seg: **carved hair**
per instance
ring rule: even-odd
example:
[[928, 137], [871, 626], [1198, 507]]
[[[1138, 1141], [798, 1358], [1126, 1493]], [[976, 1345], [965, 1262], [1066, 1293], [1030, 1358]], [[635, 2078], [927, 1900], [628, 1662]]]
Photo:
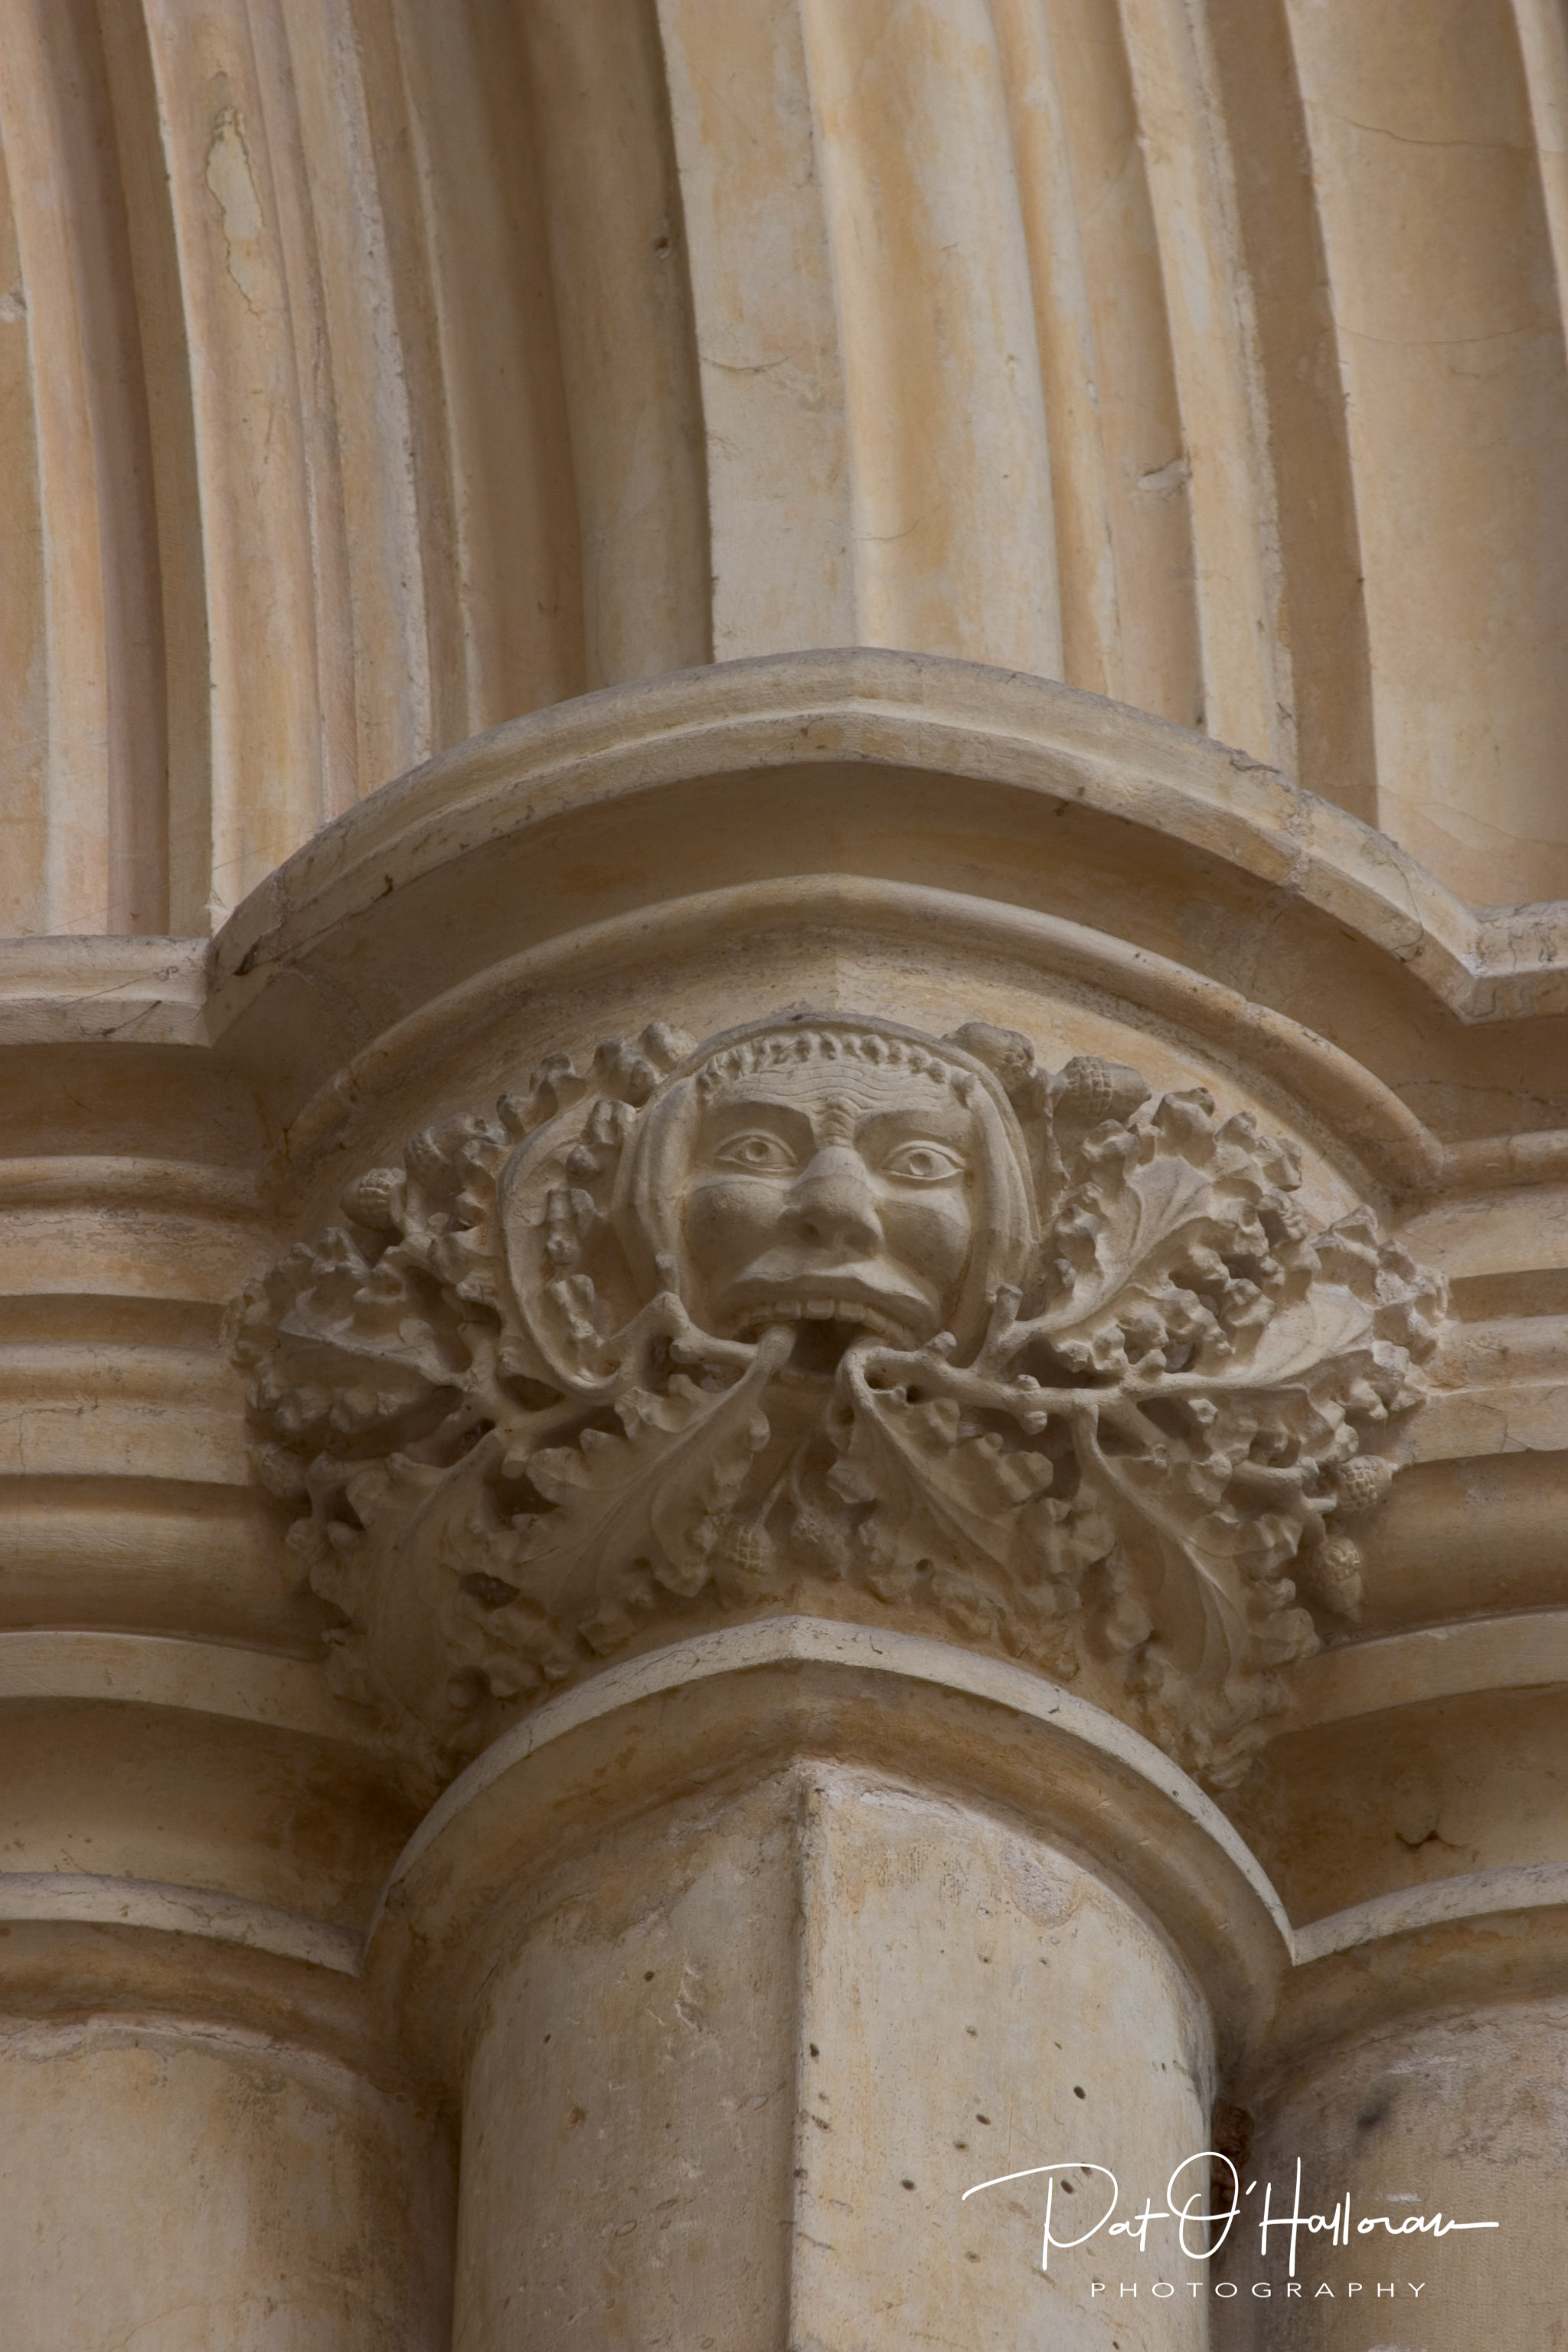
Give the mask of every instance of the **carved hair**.
[[728, 1086], [748, 1077], [816, 1063], [858, 1062], [875, 1068], [902, 1071], [949, 1087], [966, 1108], [972, 1101], [977, 1082], [974, 1074], [939, 1054], [918, 1039], [847, 1023], [841, 1025], [792, 1026], [765, 1031], [721, 1045], [689, 1073], [704, 1104]]

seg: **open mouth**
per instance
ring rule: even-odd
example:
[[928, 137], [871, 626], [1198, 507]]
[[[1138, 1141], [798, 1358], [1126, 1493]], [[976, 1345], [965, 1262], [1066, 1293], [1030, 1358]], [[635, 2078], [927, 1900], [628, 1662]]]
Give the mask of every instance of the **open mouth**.
[[895, 1316], [859, 1298], [826, 1292], [820, 1295], [767, 1299], [748, 1304], [737, 1326], [739, 1337], [754, 1338], [766, 1328], [788, 1322], [837, 1323], [856, 1326], [899, 1346], [914, 1346], [919, 1335]]

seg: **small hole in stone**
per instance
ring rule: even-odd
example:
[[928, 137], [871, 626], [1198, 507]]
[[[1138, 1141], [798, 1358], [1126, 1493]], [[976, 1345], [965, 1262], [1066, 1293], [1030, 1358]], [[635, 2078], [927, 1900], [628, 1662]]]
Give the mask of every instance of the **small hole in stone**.
[[966, 2253], [965, 2259], [972, 2263], [978, 2263], [981, 2258], [977, 2252], [970, 2252]]
[[1086, 2093], [1082, 2086], [1078, 2086], [1074, 2085], [1074, 2095], [1081, 2100], [1086, 2098]]
[[908, 2190], [913, 2190], [915, 2184], [912, 2179], [904, 2179], [901, 2182], [901, 2186]]
[[651, 1969], [645, 1972], [644, 1981], [652, 1981], [654, 1978], [655, 1972]]
[[984, 2125], [989, 2125], [991, 2121], [989, 2116], [976, 2111], [976, 2120]]
[[809, 2045], [809, 2053], [811, 2056], [815, 2058], [820, 2055], [818, 2046], [814, 2042]]
[[969, 2144], [964, 2140], [960, 2139], [954, 2141], [953, 2145], [956, 2149], [963, 2151], [967, 2151]]

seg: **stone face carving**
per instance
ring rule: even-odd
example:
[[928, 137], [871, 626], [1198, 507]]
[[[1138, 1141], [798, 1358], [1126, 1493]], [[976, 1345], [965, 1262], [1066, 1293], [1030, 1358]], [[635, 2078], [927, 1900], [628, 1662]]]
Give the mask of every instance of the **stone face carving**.
[[513, 1715], [656, 1622], [713, 1609], [752, 1612], [832, 1584], [846, 1608], [925, 1612], [933, 1629], [1002, 1647], [1055, 1676], [1108, 1675], [1131, 1719], [1215, 1784], [1238, 1778], [1281, 1702], [1278, 1672], [1359, 1608], [1361, 1556], [1343, 1525], [1380, 1501], [1393, 1471], [1375, 1443], [1417, 1400], [1441, 1292], [1358, 1213], [1315, 1231], [1295, 1203], [1295, 1154], [1197, 1089], [1156, 1097], [1132, 1069], [1081, 1057], [1048, 1075], [1023, 1036], [973, 1023], [939, 1042], [878, 1019], [834, 1014], [764, 1021], [700, 1045], [661, 1026], [600, 1046], [585, 1076], [554, 1056], [525, 1096], [413, 1138], [401, 1166], [373, 1171], [344, 1196], [350, 1223], [293, 1250], [242, 1307], [238, 1353], [253, 1371], [260, 1475], [300, 1513], [292, 1537], [344, 1624], [333, 1642], [341, 1688], [376, 1709], [392, 1741], [429, 1785], [451, 1774]]

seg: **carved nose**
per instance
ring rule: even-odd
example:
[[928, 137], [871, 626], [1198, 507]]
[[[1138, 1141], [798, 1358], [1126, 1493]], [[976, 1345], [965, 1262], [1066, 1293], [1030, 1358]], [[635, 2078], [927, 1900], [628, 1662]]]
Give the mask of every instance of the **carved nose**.
[[816, 1247], [835, 1247], [849, 1255], [862, 1255], [877, 1249], [881, 1238], [874, 1199], [864, 1164], [857, 1153], [843, 1148], [831, 1148], [819, 1152], [793, 1185], [785, 1203], [784, 1223], [793, 1237]]

